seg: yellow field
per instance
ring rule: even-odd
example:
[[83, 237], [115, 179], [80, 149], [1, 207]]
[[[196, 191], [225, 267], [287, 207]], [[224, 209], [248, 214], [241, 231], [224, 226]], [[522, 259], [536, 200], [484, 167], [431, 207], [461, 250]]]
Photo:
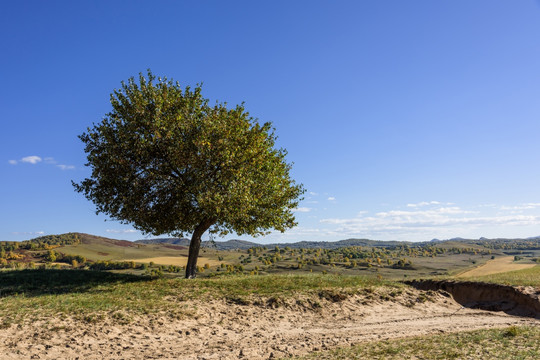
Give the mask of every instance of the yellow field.
[[[126, 260], [123, 261], [133, 261], [139, 263], [148, 263], [152, 262], [158, 265], [169, 265], [182, 266], [186, 266], [188, 258], [186, 257], [176, 257], [168, 256], [170, 257], [164, 256], [166, 257], [155, 257], [138, 259]], [[200, 266], [204, 266], [207, 262], [211, 266], [216, 266], [221, 264], [221, 262], [216, 260], [203, 257], [199, 257], [196, 263]]]
[[517, 264], [513, 262], [514, 258], [513, 256], [508, 256], [506, 257], [502, 257], [490, 260], [485, 264], [476, 268], [457, 275], [457, 277], [472, 277], [481, 276], [500, 273], [531, 268], [537, 266], [534, 264]]

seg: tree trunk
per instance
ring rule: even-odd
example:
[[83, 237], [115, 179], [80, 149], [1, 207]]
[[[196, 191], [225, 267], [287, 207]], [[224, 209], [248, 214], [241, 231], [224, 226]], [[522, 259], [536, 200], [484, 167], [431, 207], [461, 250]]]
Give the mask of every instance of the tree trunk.
[[185, 278], [190, 279], [195, 278], [196, 274], [197, 262], [201, 244], [201, 240], [202, 236], [215, 221], [209, 219], [205, 219], [198, 225], [192, 235], [189, 248], [188, 260], [186, 268]]

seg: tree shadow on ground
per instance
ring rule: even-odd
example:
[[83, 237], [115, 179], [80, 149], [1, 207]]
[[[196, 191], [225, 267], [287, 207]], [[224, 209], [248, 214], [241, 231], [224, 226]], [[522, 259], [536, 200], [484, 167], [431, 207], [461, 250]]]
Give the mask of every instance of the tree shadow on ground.
[[0, 271], [0, 298], [18, 294], [29, 296], [37, 296], [51, 294], [59, 294], [81, 292], [85, 292], [100, 285], [149, 281], [150, 277], [127, 274], [121, 274], [102, 271], [78, 270], [38, 269], [32, 270], [28, 269], [26, 270]]

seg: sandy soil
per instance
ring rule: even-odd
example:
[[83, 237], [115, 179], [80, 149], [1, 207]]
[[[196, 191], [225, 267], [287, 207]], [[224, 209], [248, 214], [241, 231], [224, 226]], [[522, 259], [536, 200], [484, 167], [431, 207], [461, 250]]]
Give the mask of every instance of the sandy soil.
[[[154, 262], [155, 264], [162, 265], [186, 266], [188, 259], [187, 257], [169, 256], [171, 257], [156, 257], [135, 259], [123, 260], [124, 261], [132, 261], [140, 263], [147, 263]], [[216, 266], [221, 264], [220, 261], [207, 258], [203, 257], [199, 257], [197, 261], [199, 266], [204, 266], [207, 262], [211, 266]]]
[[187, 313], [183, 318], [173, 319], [165, 314], [145, 317], [132, 317], [132, 322], [122, 325], [109, 316], [95, 324], [69, 319], [45, 319], [0, 330], [0, 353], [3, 359], [158, 359], [270, 359], [304, 354], [314, 351], [346, 346], [362, 342], [434, 333], [440, 333], [523, 324], [540, 326], [540, 320], [511, 316], [501, 312], [493, 312], [463, 308], [446, 294], [420, 291], [410, 288], [397, 295], [386, 290], [349, 297], [345, 299], [305, 298], [283, 301], [264, 300], [260, 305], [243, 305], [220, 300], [178, 303]]
[[508, 256], [506, 257], [502, 257], [491, 260], [490, 259], [487, 263], [476, 268], [457, 275], [457, 277], [465, 278], [466, 277], [471, 277], [487, 275], [525, 269], [535, 267], [535, 264], [518, 264], [514, 263], [514, 256]]

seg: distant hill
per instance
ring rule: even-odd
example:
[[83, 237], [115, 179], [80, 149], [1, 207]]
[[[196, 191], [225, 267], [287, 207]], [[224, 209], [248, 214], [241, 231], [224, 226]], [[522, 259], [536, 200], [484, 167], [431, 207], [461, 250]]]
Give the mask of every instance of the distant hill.
[[[262, 247], [273, 248], [277, 246], [281, 248], [288, 247], [292, 249], [308, 248], [334, 249], [357, 246], [366, 247], [385, 247], [389, 248], [401, 246], [416, 247], [426, 246], [459, 247], [486, 247], [495, 249], [516, 248], [540, 248], [540, 236], [525, 238], [518, 238], [511, 239], [503, 238], [488, 239], [483, 237], [479, 239], [466, 239], [457, 237], [445, 240], [434, 239], [430, 241], [420, 242], [394, 241], [386, 241], [363, 239], [349, 239], [337, 241], [304, 241], [292, 243], [282, 243], [262, 244], [244, 240], [212, 241], [204, 241], [201, 246], [221, 250], [244, 250], [254, 247]], [[146, 245], [169, 245], [177, 247], [189, 247], [190, 240], [186, 238], [167, 238], [145, 239], [135, 241], [119, 240], [89, 234], [73, 232], [64, 234], [43, 236], [26, 241], [33, 243], [64, 246], [78, 244], [91, 246], [98, 245], [131, 248]]]
[[155, 239], [150, 239], [136, 240], [135, 243], [150, 244], [169, 244], [183, 246], [189, 246], [190, 242], [190, 240], [186, 238], [157, 238]]
[[[217, 241], [213, 242], [209, 241], [203, 241], [201, 246], [209, 248], [215, 248], [219, 250], [231, 250], [242, 249], [244, 250], [261, 245], [256, 243], [242, 240], [229, 240], [227, 241]], [[190, 240], [185, 238], [159, 238], [155, 239], [148, 239], [138, 240], [134, 243], [147, 244], [168, 244], [189, 247]]]
[[[418, 243], [401, 242], [395, 241], [380, 241], [364, 239], [349, 239], [332, 242], [324, 241], [314, 242], [316, 241], [304, 241], [293, 243], [281, 243], [263, 244], [242, 240], [215, 241], [213, 242], [203, 240], [202, 247], [215, 248], [219, 250], [234, 250], [238, 249], [243, 250], [248, 249], [253, 247], [264, 246], [268, 248], [273, 248], [277, 246], [281, 248], [287, 247], [296, 249], [301, 248], [310, 248], [333, 249], [356, 246], [373, 247], [389, 247], [407, 245], [414, 246]], [[190, 240], [185, 238], [159, 238], [155, 239], [136, 240], [135, 243], [150, 244], [170, 244], [184, 246], [189, 246]]]

